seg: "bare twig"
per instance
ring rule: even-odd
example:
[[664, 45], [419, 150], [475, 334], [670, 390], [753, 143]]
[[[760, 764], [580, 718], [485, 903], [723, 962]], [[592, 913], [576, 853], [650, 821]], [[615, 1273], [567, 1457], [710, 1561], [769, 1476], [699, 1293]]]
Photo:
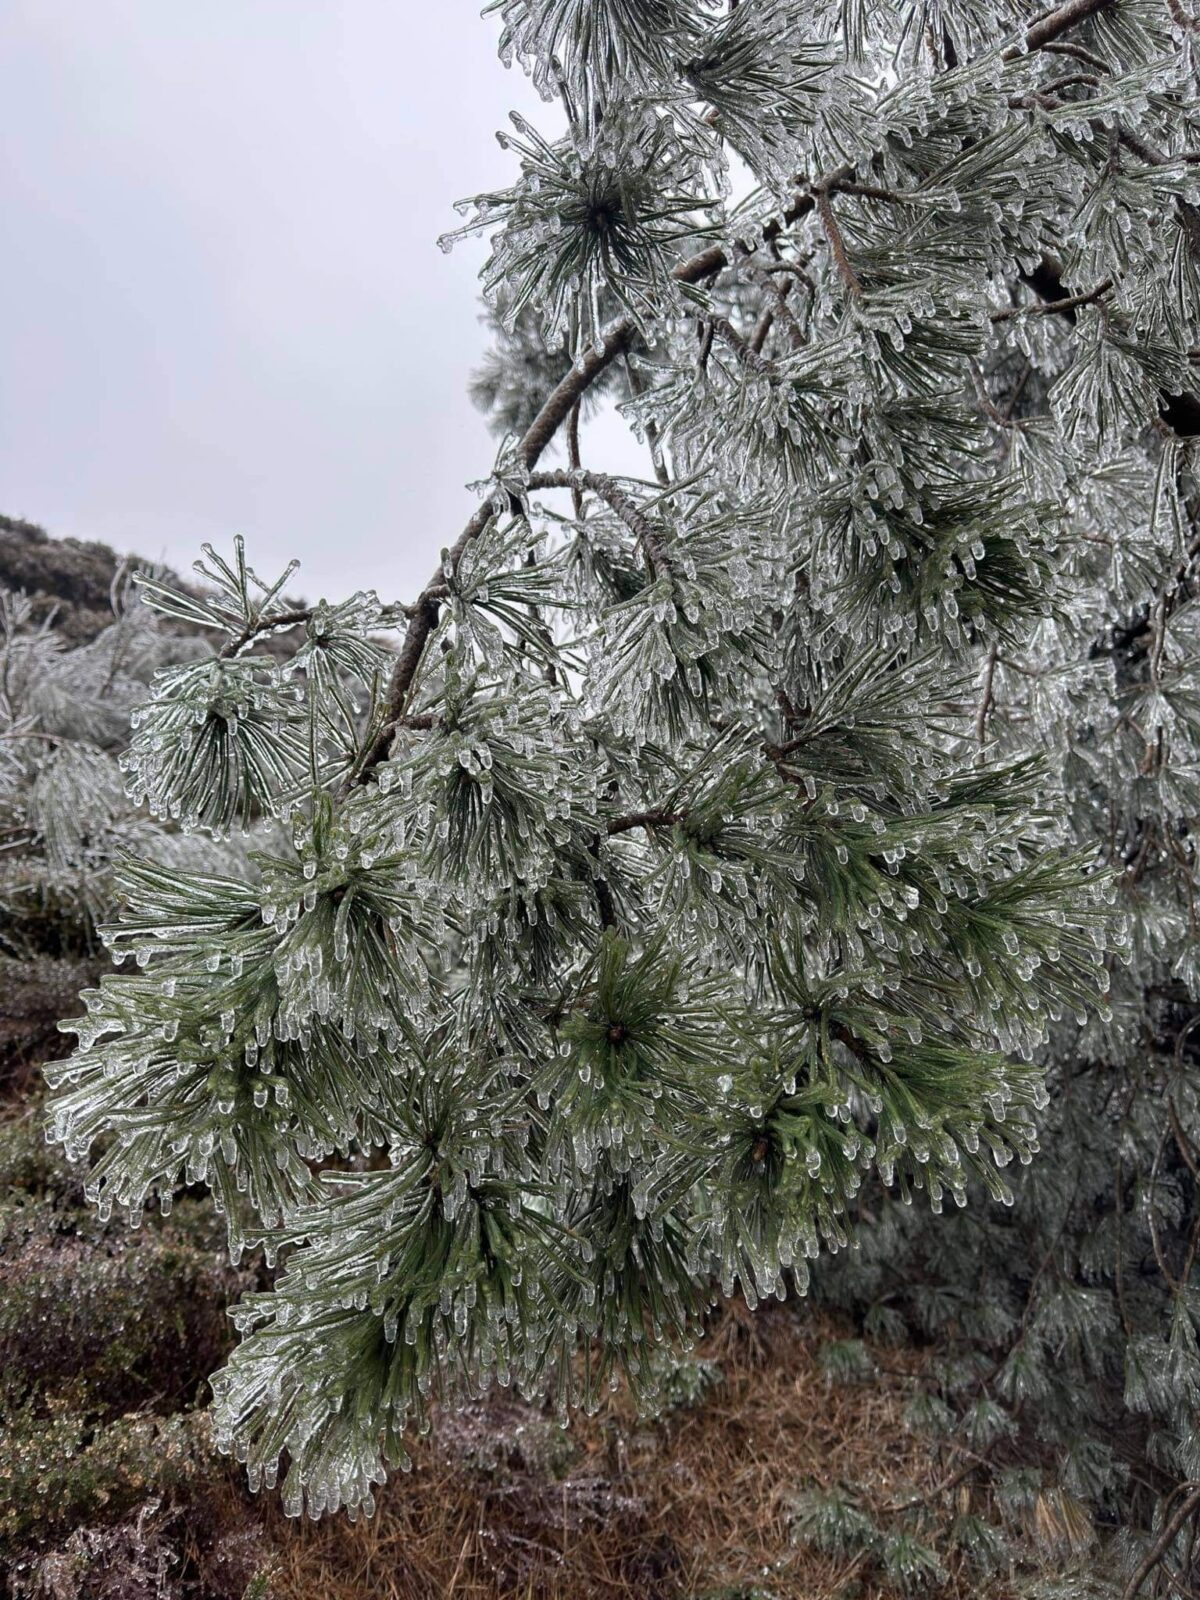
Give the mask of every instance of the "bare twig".
[[1195, 33], [1200, 32], [1200, 20], [1193, 16], [1185, 9], [1180, 0], [1167, 0], [1168, 9], [1176, 25], [1185, 32]]
[[986, 1456], [967, 1450], [951, 1441], [946, 1441], [955, 1452], [967, 1457], [964, 1465], [939, 1480], [926, 1490], [905, 1498], [892, 1500], [882, 1508], [889, 1514], [893, 1514], [929, 1504], [940, 1495], [956, 1487], [974, 1472], [991, 1465]]
[[714, 318], [711, 324], [713, 333], [719, 335], [724, 343], [732, 349], [739, 362], [749, 370], [761, 376], [771, 373], [774, 369], [773, 363], [755, 349], [752, 341], [748, 342], [726, 317]]
[[974, 729], [977, 743], [982, 748], [986, 742], [988, 720], [993, 702], [994, 675], [998, 659], [998, 647], [994, 642], [989, 650], [984, 665], [980, 699], [976, 715]]
[[988, 393], [984, 376], [977, 362], [971, 361], [971, 372], [978, 399], [985, 413], [997, 427], [1008, 430], [1014, 426], [1010, 418], [999, 410]]
[[750, 348], [756, 353], [762, 353], [775, 321], [777, 306], [768, 303], [763, 309], [760, 314], [753, 334], [749, 342]]
[[558, 470], [531, 475], [527, 485], [531, 492], [559, 488], [588, 490], [602, 499], [634, 535], [644, 552], [656, 576], [668, 575], [671, 570], [670, 558], [654, 525], [630, 496], [607, 474], [580, 469], [574, 471]]
[[311, 608], [303, 608], [261, 617], [246, 625], [242, 633], [222, 647], [219, 656], [223, 659], [235, 658], [256, 638], [307, 623], [313, 614]]
[[[781, 283], [776, 277], [769, 280], [772, 284], [777, 304], [776, 313], [777, 320], [782, 322], [787, 330], [790, 343], [793, 349], [803, 349], [807, 342], [805, 334], [789, 303], [789, 297], [794, 283], [801, 280], [797, 277]], [[752, 341], [752, 347], [761, 354], [762, 346]]]
[[1165, 1525], [1156, 1541], [1130, 1579], [1123, 1592], [1122, 1600], [1135, 1600], [1146, 1580], [1169, 1550], [1177, 1534], [1187, 1521], [1200, 1507], [1200, 1484], [1196, 1484]]
[[1074, 42], [1058, 41], [1044, 43], [1040, 48], [1049, 53], [1056, 53], [1066, 55], [1085, 63], [1106, 74], [1111, 74], [1112, 69], [1100, 56]]
[[1113, 288], [1112, 278], [1106, 278], [1092, 289], [1052, 301], [1039, 301], [1033, 304], [1008, 307], [991, 313], [990, 321], [997, 323], [1024, 316], [1060, 314], [1099, 300]]
[[1040, 49], [1057, 40], [1061, 34], [1114, 3], [1114, 0], [1068, 0], [1068, 2], [1037, 22], [1027, 31], [1022, 42], [1004, 51], [1001, 59], [1007, 62], [1020, 59], [1024, 54]]
[[814, 188], [817, 211], [830, 248], [831, 255], [837, 270], [852, 298], [860, 298], [863, 292], [861, 284], [855, 273], [846, 249], [845, 242], [835, 217], [826, 184]]
[[1195, 1151], [1184, 1131], [1172, 1098], [1168, 1093], [1166, 1104], [1172, 1131], [1180, 1154], [1192, 1175], [1194, 1181], [1200, 1187], [1200, 1168]]

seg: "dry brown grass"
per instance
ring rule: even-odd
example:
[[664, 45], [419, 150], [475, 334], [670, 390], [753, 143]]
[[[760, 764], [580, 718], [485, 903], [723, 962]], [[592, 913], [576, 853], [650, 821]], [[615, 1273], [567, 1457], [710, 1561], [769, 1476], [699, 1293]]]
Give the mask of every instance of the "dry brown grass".
[[380, 1495], [376, 1516], [353, 1525], [336, 1517], [315, 1525], [289, 1525], [273, 1514], [281, 1558], [271, 1593], [284, 1600], [572, 1600], [673, 1600], [710, 1594], [769, 1593], [783, 1600], [834, 1600], [848, 1579], [863, 1578], [857, 1600], [885, 1600], [860, 1564], [826, 1559], [789, 1544], [788, 1501], [803, 1488], [853, 1482], [879, 1507], [933, 1488], [940, 1468], [927, 1445], [905, 1430], [901, 1414], [921, 1358], [888, 1350], [875, 1377], [851, 1387], [831, 1387], [815, 1359], [819, 1343], [839, 1331], [786, 1307], [750, 1313], [730, 1306], [701, 1351], [724, 1372], [724, 1381], [700, 1404], [651, 1423], [638, 1418], [627, 1397], [619, 1393], [597, 1418], [571, 1424], [569, 1461], [554, 1469], [547, 1422], [536, 1410], [499, 1398], [462, 1417], [442, 1419], [433, 1439], [416, 1450], [412, 1474], [395, 1478]]

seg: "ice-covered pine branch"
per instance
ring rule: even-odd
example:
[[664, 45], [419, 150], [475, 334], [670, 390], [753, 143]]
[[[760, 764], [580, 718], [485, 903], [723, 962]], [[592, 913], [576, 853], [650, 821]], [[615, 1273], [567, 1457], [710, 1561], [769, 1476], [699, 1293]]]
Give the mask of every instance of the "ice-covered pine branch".
[[[1119, 1029], [1104, 1001], [1117, 936], [1112, 839], [1099, 814], [1113, 718], [1168, 804], [1167, 749], [1190, 738], [1191, 454], [1163, 419], [1190, 388], [1197, 316], [1191, 41], [1145, 0], [1076, 0], [1039, 17], [1020, 4], [943, 6], [932, 34], [922, 5], [503, 0], [503, 47], [565, 111], [560, 138], [517, 125], [511, 184], [469, 205], [467, 229], [485, 233], [497, 354], [481, 390], [510, 427], [477, 511], [408, 605], [384, 609], [371, 594], [297, 615], [237, 557], [211, 568], [210, 655], [158, 679], [126, 760], [132, 794], [185, 829], [250, 831], [254, 870], [237, 878], [128, 867], [109, 947], [124, 966], [89, 997], [76, 1056], [54, 1071], [54, 1135], [90, 1169], [90, 1193], [135, 1215], [184, 1183], [208, 1182], [237, 1246], [262, 1243], [282, 1275], [238, 1312], [244, 1341], [215, 1383], [219, 1437], [296, 1510], [362, 1506], [433, 1406], [507, 1382], [569, 1410], [624, 1373], [652, 1405], [665, 1350], [694, 1339], [718, 1291], [758, 1298], [805, 1285], [810, 1261], [853, 1240], [863, 1182], [931, 1203], [1010, 1194], [1004, 1168], [1033, 1157], [1049, 1053], [1081, 1030]], [[616, 478], [589, 455], [581, 408], [602, 389], [647, 444], [647, 479]], [[1095, 663], [1113, 616], [1153, 617], [1144, 696]], [[282, 663], [262, 644], [287, 621], [304, 633]]]

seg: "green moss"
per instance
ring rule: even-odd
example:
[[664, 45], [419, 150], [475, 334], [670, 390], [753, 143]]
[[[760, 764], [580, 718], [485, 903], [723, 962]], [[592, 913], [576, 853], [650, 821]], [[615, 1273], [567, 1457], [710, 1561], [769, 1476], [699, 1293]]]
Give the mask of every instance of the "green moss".
[[31, 1402], [9, 1414], [0, 1436], [0, 1554], [44, 1543], [87, 1522], [114, 1519], [151, 1496], [193, 1484], [222, 1470], [212, 1449], [206, 1419], [198, 1414], [162, 1419], [146, 1415], [127, 1415], [94, 1430], [66, 1403], [54, 1405], [41, 1416]]

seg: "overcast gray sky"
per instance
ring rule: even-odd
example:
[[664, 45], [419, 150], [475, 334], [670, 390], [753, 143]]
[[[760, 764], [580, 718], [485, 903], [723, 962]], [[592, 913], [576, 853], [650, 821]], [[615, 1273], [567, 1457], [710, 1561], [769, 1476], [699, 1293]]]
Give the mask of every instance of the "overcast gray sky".
[[[55, 533], [102, 540], [187, 569], [205, 539], [225, 548], [239, 530], [264, 577], [295, 555], [305, 563], [294, 587], [312, 598], [372, 585], [389, 599], [411, 596], [475, 503], [463, 485], [486, 474], [496, 448], [464, 391], [484, 344], [475, 281], [485, 250], [469, 244], [444, 257], [435, 239], [456, 223], [454, 200], [508, 181], [513, 167], [493, 138], [514, 106], [545, 125], [549, 116], [524, 78], [497, 61], [494, 20], [481, 21], [475, 0], [7, 0], [0, 23], [0, 217], [0, 510], [40, 522]], [[647, 469], [618, 436], [616, 421], [603, 425], [606, 464]]]

